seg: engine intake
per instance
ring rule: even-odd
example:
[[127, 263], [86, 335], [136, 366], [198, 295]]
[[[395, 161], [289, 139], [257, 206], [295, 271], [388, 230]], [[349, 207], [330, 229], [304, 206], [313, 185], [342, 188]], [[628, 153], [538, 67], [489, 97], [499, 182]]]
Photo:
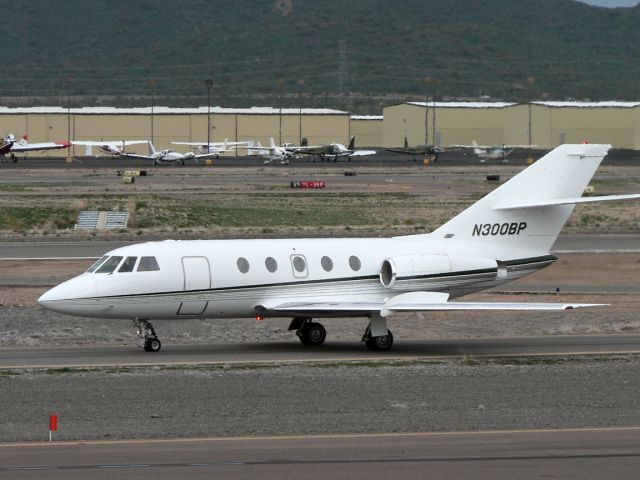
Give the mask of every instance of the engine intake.
[[[474, 275], [474, 277], [469, 277], [469, 281], [478, 281], [477, 275], [484, 275], [489, 279], [497, 275], [497, 264], [495, 260], [481, 257], [461, 256], [452, 256], [436, 254], [422, 254], [418, 255], [411, 255], [391, 257], [384, 260], [379, 275], [380, 281], [383, 286], [394, 289], [421, 289], [434, 280], [447, 274]], [[464, 282], [464, 278], [459, 279]]]

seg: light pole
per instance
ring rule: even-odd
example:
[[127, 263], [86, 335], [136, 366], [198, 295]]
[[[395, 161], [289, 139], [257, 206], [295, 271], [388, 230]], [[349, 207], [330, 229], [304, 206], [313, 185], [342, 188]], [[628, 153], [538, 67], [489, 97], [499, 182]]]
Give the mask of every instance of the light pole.
[[154, 98], [155, 88], [157, 81], [153, 79], [147, 81], [151, 91], [151, 144], [154, 144]]
[[65, 78], [65, 87], [67, 95], [67, 131], [68, 129], [67, 141], [70, 142], [71, 140], [71, 115], [70, 111], [71, 107], [70, 102], [70, 93], [71, 83], [75, 77], [70, 75]]
[[208, 103], [207, 126], [207, 153], [211, 152], [210, 151], [210, 144], [211, 122], [211, 92], [213, 85], [213, 79], [206, 79], [205, 82], [208, 94]]
[[279, 145], [282, 145], [282, 86], [284, 83], [284, 79], [282, 78], [278, 78], [277, 81], [279, 91], [278, 95], [279, 99]]
[[298, 79], [297, 84], [298, 82], [299, 90], [298, 98], [299, 106], [299, 141], [298, 145], [302, 145], [302, 109], [301, 98], [302, 88], [304, 87], [305, 81], [304, 79]]
[[425, 149], [429, 145], [428, 138], [428, 117], [429, 109], [428, 105], [429, 101], [429, 94], [428, 89], [432, 77], [428, 76], [423, 78], [425, 85]]

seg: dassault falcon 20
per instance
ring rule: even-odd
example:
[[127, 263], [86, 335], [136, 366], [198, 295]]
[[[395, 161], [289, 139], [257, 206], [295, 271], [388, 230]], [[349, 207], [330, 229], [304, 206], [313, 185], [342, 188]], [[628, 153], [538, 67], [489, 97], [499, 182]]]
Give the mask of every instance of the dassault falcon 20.
[[609, 149], [609, 145], [561, 145], [431, 233], [389, 238], [338, 239], [200, 240], [151, 242], [122, 247], [107, 253], [84, 273], [49, 290], [37, 300], [43, 307], [66, 314], [117, 319], [132, 319], [137, 324], [140, 344], [146, 351], [158, 351], [162, 344], [149, 320], [162, 319], [265, 317], [292, 317], [289, 329], [295, 330], [304, 345], [322, 345], [326, 336], [325, 328], [314, 317], [366, 317], [369, 321], [362, 339], [371, 350], [388, 350], [394, 341], [386, 322], [395, 312], [459, 310], [562, 310], [596, 305], [573, 303], [491, 303], [450, 301], [454, 298], [500, 285], [536, 271], [556, 261], [550, 249], [576, 204], [599, 201], [637, 199], [640, 194], [580, 197]]

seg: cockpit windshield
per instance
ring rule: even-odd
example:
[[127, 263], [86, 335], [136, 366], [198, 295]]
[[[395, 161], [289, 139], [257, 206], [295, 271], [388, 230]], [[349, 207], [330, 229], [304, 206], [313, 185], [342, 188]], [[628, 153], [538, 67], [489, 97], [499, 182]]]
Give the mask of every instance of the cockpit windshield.
[[106, 256], [103, 256], [92, 265], [86, 272], [88, 273], [92, 273], [109, 257], [105, 255]]
[[120, 268], [118, 269], [118, 273], [128, 272], [132, 272], [134, 268], [137, 258], [138, 257], [127, 257]]
[[97, 269], [95, 273], [113, 273], [116, 268], [122, 259], [122, 256], [111, 256]]

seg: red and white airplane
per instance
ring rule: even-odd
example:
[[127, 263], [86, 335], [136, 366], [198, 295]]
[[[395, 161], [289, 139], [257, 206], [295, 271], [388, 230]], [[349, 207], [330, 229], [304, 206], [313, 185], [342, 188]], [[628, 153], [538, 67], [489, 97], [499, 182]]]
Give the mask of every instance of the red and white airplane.
[[16, 152], [17, 153], [32, 151], [42, 151], [66, 148], [70, 147], [71, 143], [66, 141], [56, 142], [32, 143], [28, 143], [26, 134], [18, 142], [13, 134], [10, 134], [0, 139], [0, 156], [4, 157], [5, 155], [10, 154], [13, 162], [17, 162]]

